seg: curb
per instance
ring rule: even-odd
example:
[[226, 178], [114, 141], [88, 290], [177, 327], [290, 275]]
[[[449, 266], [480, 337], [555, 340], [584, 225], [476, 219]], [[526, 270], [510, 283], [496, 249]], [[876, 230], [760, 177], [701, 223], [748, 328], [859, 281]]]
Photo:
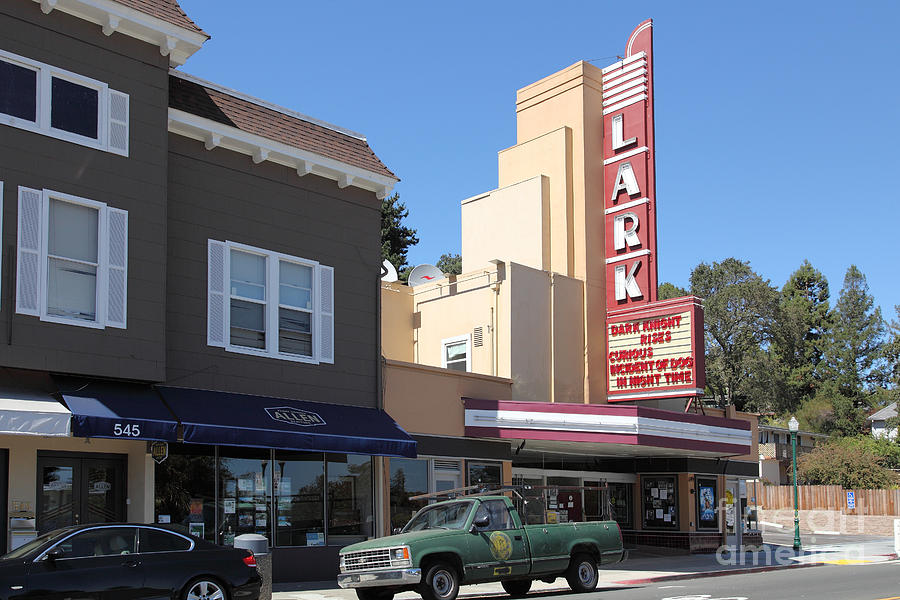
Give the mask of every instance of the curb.
[[806, 568], [822, 566], [826, 566], [826, 563], [818, 562], [814, 563], [785, 565], [775, 565], [759, 567], [731, 569], [718, 571], [699, 572], [629, 580], [615, 581], [616, 584], [630, 585], [650, 583], [662, 581], [671, 581], [715, 577], [742, 574], [749, 574], [773, 571], [777, 570]]

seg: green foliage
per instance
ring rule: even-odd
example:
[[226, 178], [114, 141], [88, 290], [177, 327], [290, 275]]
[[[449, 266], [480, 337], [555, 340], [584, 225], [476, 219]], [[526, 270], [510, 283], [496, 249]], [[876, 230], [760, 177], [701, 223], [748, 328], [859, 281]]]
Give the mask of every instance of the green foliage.
[[815, 393], [822, 376], [820, 365], [824, 359], [826, 346], [831, 327], [829, 311], [829, 287], [826, 277], [805, 260], [802, 265], [792, 274], [782, 289], [771, 343], [773, 378], [777, 383], [777, 411], [795, 412], [805, 400], [809, 400]]
[[900, 477], [888, 468], [887, 464], [897, 458], [893, 455], [889, 458], [877, 453], [879, 447], [864, 438], [848, 438], [831, 439], [807, 453], [801, 455], [798, 460], [798, 481], [803, 484], [818, 485], [840, 485], [846, 489], [870, 489], [895, 488], [900, 482]]
[[883, 359], [885, 326], [879, 308], [874, 306], [874, 298], [869, 294], [865, 276], [855, 265], [851, 265], [846, 273], [843, 287], [832, 314], [833, 326], [831, 339], [826, 352], [828, 375], [835, 383], [840, 393], [860, 404], [864, 390], [882, 382], [884, 378]]
[[689, 295], [688, 291], [669, 282], [665, 282], [658, 286], [658, 290], [657, 294], [658, 300], [664, 300], [676, 298]]
[[704, 299], [704, 309], [707, 388], [721, 404], [734, 404], [740, 409], [769, 409], [759, 405], [761, 399], [753, 392], [759, 389], [760, 382], [768, 379], [767, 374], [756, 369], [766, 368], [767, 359], [760, 356], [763, 346], [771, 339], [779, 298], [777, 290], [751, 269], [749, 263], [732, 258], [711, 265], [702, 262], [691, 273], [691, 293]]
[[400, 201], [399, 194], [395, 193], [389, 197], [382, 200], [381, 223], [382, 259], [391, 261], [404, 282], [408, 276], [407, 259], [408, 249], [420, 241], [416, 236], [416, 230], [405, 226], [402, 221], [409, 216], [408, 210], [404, 203]]
[[441, 255], [437, 262], [436, 267], [441, 270], [445, 274], [454, 274], [458, 275], [462, 273], [462, 260], [459, 254], [446, 253]]
[[900, 305], [895, 305], [896, 319], [892, 320], [888, 328], [888, 340], [885, 344], [883, 350], [883, 354], [886, 365], [885, 373], [887, 382], [895, 391], [900, 390]]

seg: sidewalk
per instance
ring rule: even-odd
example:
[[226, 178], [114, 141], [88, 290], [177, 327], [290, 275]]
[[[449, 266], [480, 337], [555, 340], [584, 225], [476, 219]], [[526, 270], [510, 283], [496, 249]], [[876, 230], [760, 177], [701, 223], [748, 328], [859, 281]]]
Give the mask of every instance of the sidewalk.
[[[704, 577], [792, 568], [812, 567], [824, 565], [863, 564], [895, 560], [892, 539], [886, 538], [863, 544], [832, 544], [825, 546], [811, 546], [796, 554], [790, 546], [766, 544], [761, 552], [734, 554], [655, 555], [645, 550], [631, 552], [630, 558], [613, 569], [600, 569], [598, 590], [638, 585], [650, 582]], [[274, 584], [273, 600], [356, 600], [355, 590], [340, 589], [334, 581]], [[459, 598], [506, 596], [499, 582], [464, 586], [460, 590]], [[532, 585], [531, 592], [569, 592], [565, 578], [559, 577], [552, 585], [538, 581]], [[396, 596], [398, 600], [417, 600], [421, 597], [415, 592], [405, 592]]]

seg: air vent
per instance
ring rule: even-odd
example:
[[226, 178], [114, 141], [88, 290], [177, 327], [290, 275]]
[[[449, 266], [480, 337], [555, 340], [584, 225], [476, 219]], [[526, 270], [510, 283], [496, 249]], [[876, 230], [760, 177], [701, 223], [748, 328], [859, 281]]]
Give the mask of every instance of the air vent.
[[434, 469], [439, 471], [448, 472], [452, 472], [457, 473], [461, 472], [460, 463], [459, 461], [449, 460], [434, 459]]
[[483, 327], [480, 326], [473, 329], [473, 343], [474, 347], [483, 347]]

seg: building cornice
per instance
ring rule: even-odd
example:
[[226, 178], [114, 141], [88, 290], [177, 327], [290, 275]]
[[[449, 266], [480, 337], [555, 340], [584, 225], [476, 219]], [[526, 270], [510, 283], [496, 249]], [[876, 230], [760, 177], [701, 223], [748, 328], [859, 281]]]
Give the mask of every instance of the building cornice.
[[170, 107], [168, 113], [168, 132], [204, 142], [207, 151], [219, 147], [250, 156], [254, 163], [269, 161], [295, 169], [300, 177], [310, 173], [336, 181], [341, 189], [351, 186], [374, 192], [378, 199], [382, 199], [390, 193], [397, 180], [377, 173], [261, 136], [174, 108]]
[[202, 46], [209, 36], [204, 33], [181, 27], [111, 0], [33, 0], [41, 5], [41, 11], [48, 15], [55, 9], [101, 26], [104, 35], [110, 36], [117, 32], [157, 46], [161, 54], [169, 58], [170, 65], [175, 66], [181, 65]]

